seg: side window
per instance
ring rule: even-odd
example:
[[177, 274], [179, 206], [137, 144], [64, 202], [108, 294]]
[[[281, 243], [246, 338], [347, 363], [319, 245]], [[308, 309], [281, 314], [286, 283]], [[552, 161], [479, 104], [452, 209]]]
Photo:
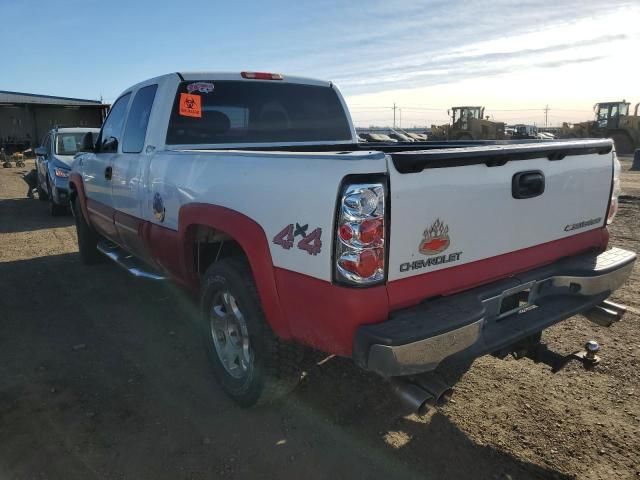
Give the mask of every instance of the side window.
[[128, 93], [117, 100], [113, 106], [102, 128], [99, 145], [99, 151], [102, 153], [113, 153], [117, 151], [117, 146], [121, 139], [126, 110], [131, 94]]
[[122, 150], [123, 153], [137, 153], [141, 152], [144, 145], [149, 118], [151, 110], [157, 89], [157, 85], [151, 85], [142, 88], [136, 93], [129, 112], [123, 137]]

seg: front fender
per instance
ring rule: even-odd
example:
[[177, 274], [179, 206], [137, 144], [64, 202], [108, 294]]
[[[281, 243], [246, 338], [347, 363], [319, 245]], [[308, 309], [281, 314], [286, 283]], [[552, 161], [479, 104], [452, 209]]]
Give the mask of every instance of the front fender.
[[274, 332], [280, 337], [286, 339], [292, 336], [290, 327], [281, 307], [276, 285], [274, 267], [266, 235], [261, 226], [253, 220], [240, 212], [221, 206], [198, 203], [193, 203], [181, 207], [178, 215], [178, 236], [182, 257], [181, 262], [184, 269], [185, 276], [194, 278], [195, 274], [190, 266], [193, 262], [193, 246], [195, 242], [195, 227], [199, 225], [212, 228], [228, 235], [240, 245], [247, 257], [253, 274], [261, 304], [267, 320]]

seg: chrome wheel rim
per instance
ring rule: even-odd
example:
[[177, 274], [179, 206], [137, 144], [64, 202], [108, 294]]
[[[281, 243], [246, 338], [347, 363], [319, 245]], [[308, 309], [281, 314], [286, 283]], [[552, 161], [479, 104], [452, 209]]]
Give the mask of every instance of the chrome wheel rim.
[[228, 291], [224, 290], [217, 293], [214, 297], [210, 313], [210, 330], [215, 350], [224, 368], [233, 378], [240, 379], [248, 376], [253, 366], [253, 353], [250, 347], [248, 331], [244, 317], [235, 298]]

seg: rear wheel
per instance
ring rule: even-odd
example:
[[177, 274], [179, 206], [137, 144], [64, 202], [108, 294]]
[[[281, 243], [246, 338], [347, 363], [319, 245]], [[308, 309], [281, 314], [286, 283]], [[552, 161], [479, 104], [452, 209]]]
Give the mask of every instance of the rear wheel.
[[610, 136], [614, 142], [617, 154], [626, 155], [633, 153], [633, 145], [631, 139], [626, 134], [622, 133], [615, 133]]
[[242, 406], [247, 407], [271, 402], [289, 393], [298, 383], [301, 375], [302, 347], [280, 340], [269, 327], [262, 310], [250, 267], [243, 258], [228, 258], [213, 264], [204, 275], [201, 297], [201, 320], [200, 325], [205, 346], [214, 374], [225, 393]]
[[80, 208], [78, 199], [76, 198], [72, 201], [72, 205], [75, 221], [79, 251], [82, 263], [89, 265], [100, 263], [104, 257], [97, 249], [97, 245], [100, 238], [96, 232], [88, 225]]

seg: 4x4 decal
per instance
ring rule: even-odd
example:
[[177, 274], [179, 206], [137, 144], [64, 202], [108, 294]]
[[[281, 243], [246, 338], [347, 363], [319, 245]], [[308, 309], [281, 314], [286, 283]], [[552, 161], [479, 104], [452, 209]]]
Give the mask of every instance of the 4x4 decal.
[[311, 255], [316, 255], [321, 252], [322, 244], [321, 237], [322, 229], [318, 227], [308, 234], [307, 235], [308, 224], [302, 225], [295, 223], [295, 229], [293, 224], [288, 225], [274, 236], [273, 241], [274, 244], [279, 245], [286, 250], [288, 250], [292, 248], [295, 242], [295, 238], [299, 236], [303, 237], [297, 242], [297, 248], [305, 251]]

